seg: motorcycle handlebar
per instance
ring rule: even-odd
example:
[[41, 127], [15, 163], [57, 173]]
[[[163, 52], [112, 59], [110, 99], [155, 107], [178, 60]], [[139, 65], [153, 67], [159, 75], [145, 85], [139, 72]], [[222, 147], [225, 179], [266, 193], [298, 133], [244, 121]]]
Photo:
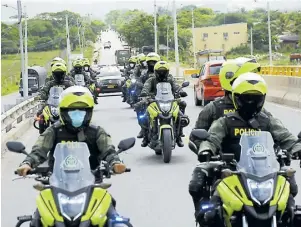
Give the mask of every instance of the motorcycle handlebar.
[[[36, 169], [32, 169], [34, 170], [29, 170], [27, 173], [27, 175], [33, 175], [39, 173]], [[18, 175], [18, 173], [16, 169], [14, 172], [15, 175]]]

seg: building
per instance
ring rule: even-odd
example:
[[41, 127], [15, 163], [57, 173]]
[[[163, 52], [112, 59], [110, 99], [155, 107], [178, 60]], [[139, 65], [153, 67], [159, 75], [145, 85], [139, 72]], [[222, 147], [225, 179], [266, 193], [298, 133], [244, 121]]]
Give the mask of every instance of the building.
[[248, 40], [248, 34], [247, 23], [237, 23], [233, 24], [227, 24], [218, 26], [214, 26], [198, 28], [194, 28], [195, 34], [195, 38], [196, 52], [211, 49], [222, 49], [225, 53], [231, 50], [232, 48], [240, 46], [242, 44], [247, 44]]

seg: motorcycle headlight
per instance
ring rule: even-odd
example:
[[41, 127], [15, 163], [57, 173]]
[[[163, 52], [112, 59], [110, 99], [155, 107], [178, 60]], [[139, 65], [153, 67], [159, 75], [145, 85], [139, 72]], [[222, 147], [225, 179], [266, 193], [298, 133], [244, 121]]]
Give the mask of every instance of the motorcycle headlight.
[[163, 112], [167, 112], [170, 111], [171, 107], [171, 103], [159, 103], [160, 108]]
[[81, 216], [83, 214], [84, 210], [85, 203], [87, 195], [86, 193], [82, 193], [73, 197], [70, 197], [63, 194], [62, 193], [58, 193], [58, 201], [60, 210], [63, 216], [69, 220], [75, 220]]
[[51, 106], [50, 110], [51, 110], [52, 115], [55, 117], [57, 117], [59, 114], [58, 108], [56, 107]]
[[131, 90], [132, 95], [134, 92], [135, 94], [135, 90]]
[[262, 182], [257, 182], [253, 180], [249, 179], [247, 179], [247, 182], [251, 197], [255, 202], [259, 204], [259, 205], [264, 204], [270, 200], [272, 198], [274, 189], [274, 180], [272, 179]]
[[136, 81], [136, 79], [131, 79], [131, 83], [135, 83]]

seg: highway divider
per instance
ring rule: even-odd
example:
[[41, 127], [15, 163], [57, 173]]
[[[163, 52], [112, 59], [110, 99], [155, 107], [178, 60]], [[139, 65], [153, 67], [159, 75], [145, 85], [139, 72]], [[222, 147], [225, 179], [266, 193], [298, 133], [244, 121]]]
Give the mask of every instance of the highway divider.
[[[301, 66], [263, 66], [260, 73], [266, 81], [268, 85], [268, 91], [267, 100], [273, 102], [284, 105], [296, 108], [301, 108]], [[192, 79], [190, 74], [199, 73], [199, 70], [195, 69], [183, 69], [183, 76], [186, 80], [190, 81], [192, 87], [197, 79]]]
[[19, 104], [15, 106], [3, 114], [1, 116], [1, 153], [5, 152], [6, 148], [6, 143], [7, 141], [16, 140], [26, 133], [26, 132], [33, 124], [34, 116], [37, 112], [40, 107], [40, 102], [37, 101], [36, 102], [34, 98], [30, 98]]

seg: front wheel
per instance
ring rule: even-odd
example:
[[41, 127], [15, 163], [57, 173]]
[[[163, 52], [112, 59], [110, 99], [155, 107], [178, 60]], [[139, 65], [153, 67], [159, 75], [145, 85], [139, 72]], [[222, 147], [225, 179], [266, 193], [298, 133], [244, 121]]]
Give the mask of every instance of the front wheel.
[[161, 141], [162, 143], [162, 147], [163, 159], [164, 163], [169, 163], [171, 159], [172, 149], [172, 134], [170, 129], [163, 129], [162, 133], [162, 137]]

